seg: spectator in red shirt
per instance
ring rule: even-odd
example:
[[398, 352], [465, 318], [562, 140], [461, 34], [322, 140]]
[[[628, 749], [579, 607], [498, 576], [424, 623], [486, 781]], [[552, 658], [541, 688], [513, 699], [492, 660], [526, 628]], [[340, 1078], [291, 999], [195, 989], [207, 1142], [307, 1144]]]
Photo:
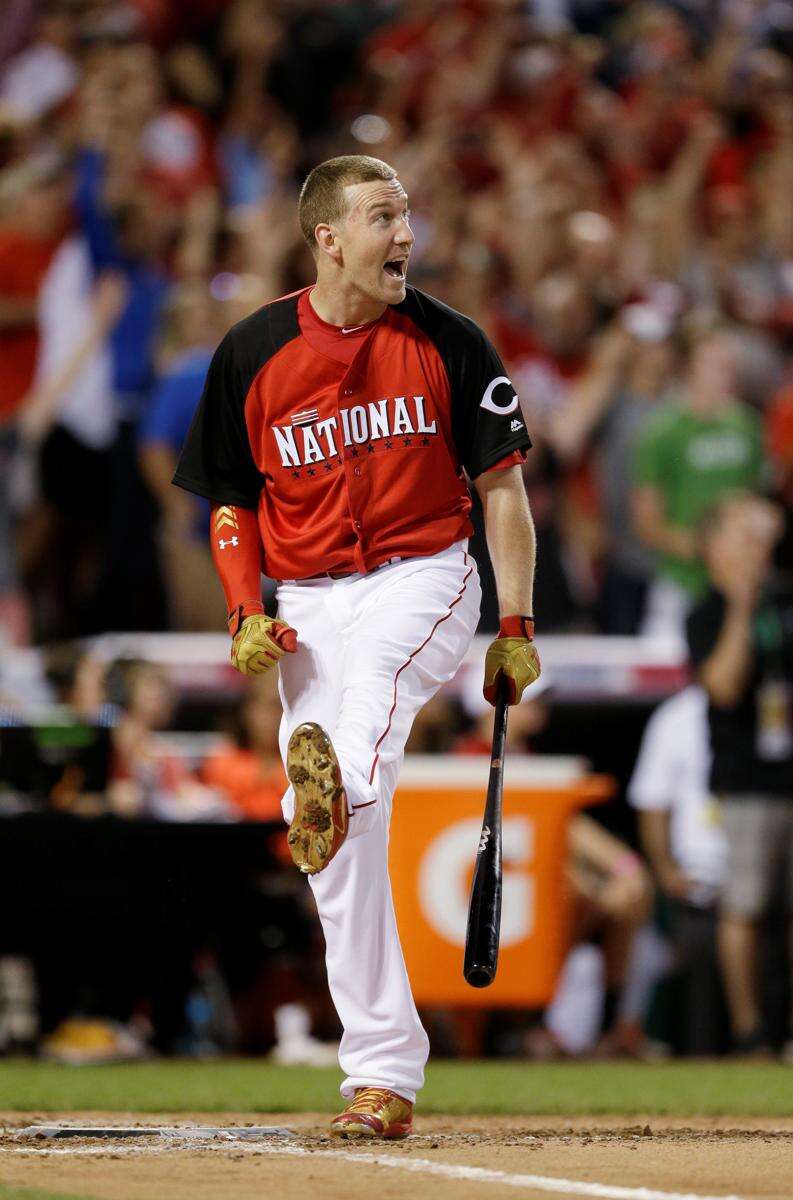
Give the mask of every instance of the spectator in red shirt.
[[68, 208], [68, 175], [61, 160], [42, 159], [5, 170], [0, 177], [0, 356], [3, 366], [3, 386], [0, 392], [0, 429], [6, 429], [31, 385], [36, 361], [37, 339], [37, 296], [43, 277], [67, 224]]
[[207, 759], [201, 773], [203, 782], [223, 793], [231, 805], [246, 821], [282, 821], [281, 799], [287, 785], [278, 747], [278, 734], [281, 717], [281, 708], [275, 679], [266, 675], [252, 681], [244, 693], [235, 717], [233, 744], [220, 749]]
[[766, 445], [774, 470], [776, 478], [775, 482], [781, 498], [787, 506], [793, 507], [793, 367], [788, 378], [772, 401], [765, 418]]
[[12, 642], [27, 641], [29, 621], [27, 607], [18, 588], [15, 536], [10, 497], [17, 446], [15, 419], [33, 380], [38, 345], [37, 324], [37, 301], [40, 285], [67, 223], [68, 176], [61, 160], [41, 157], [0, 173], [0, 363], [3, 371], [0, 392], [0, 626]]

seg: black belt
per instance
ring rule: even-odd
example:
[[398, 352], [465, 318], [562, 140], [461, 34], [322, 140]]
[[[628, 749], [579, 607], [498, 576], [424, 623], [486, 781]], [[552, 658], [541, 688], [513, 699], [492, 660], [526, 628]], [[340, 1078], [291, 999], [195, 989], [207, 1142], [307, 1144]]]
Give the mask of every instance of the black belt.
[[[350, 577], [360, 573], [354, 570], [334, 572], [333, 571], [321, 572], [311, 576], [293, 580], [284, 580], [281, 582], [299, 583], [322, 579], [338, 580]], [[366, 574], [370, 574], [386, 566], [395, 564], [406, 560], [406, 556], [394, 556], [379, 564]]]

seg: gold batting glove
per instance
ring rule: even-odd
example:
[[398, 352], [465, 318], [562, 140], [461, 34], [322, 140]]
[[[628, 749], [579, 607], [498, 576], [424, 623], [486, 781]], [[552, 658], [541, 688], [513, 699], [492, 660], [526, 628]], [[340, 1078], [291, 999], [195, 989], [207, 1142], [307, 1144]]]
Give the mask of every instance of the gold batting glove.
[[490, 645], [486, 653], [483, 694], [488, 702], [495, 705], [502, 679], [507, 683], [507, 702], [512, 706], [519, 702], [525, 689], [539, 677], [541, 670], [539, 655], [533, 641], [534, 629], [534, 618], [523, 616], [510, 616], [501, 619], [498, 636]]
[[[256, 604], [249, 607], [241, 605], [230, 614], [228, 622], [232, 638], [231, 661], [233, 666], [244, 675], [259, 675], [267, 671], [287, 653], [293, 653], [297, 646], [297, 634], [294, 629], [282, 622], [268, 616], [261, 609], [261, 605]], [[255, 607], [260, 611], [249, 611]]]

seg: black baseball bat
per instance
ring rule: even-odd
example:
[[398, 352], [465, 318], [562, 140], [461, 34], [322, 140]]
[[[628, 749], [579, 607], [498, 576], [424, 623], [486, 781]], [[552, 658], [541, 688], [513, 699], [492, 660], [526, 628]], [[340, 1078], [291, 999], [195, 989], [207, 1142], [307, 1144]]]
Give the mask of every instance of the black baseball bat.
[[502, 890], [502, 797], [504, 753], [508, 709], [506, 684], [502, 680], [496, 703], [490, 769], [486, 802], [472, 885], [467, 926], [463, 973], [468, 985], [479, 988], [490, 986], [496, 974], [499, 948]]

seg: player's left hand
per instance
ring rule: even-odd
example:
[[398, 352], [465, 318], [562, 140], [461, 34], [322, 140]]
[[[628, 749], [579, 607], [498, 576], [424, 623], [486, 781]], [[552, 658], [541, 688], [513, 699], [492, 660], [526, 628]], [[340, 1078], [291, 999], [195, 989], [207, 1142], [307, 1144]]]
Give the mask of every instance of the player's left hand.
[[501, 619], [499, 635], [488, 647], [485, 663], [484, 696], [489, 703], [495, 705], [501, 680], [505, 679], [508, 689], [508, 703], [513, 706], [519, 702], [525, 689], [539, 677], [541, 670], [539, 655], [533, 641], [534, 627], [533, 619], [525, 616], [512, 616]]
[[244, 675], [258, 675], [268, 670], [287, 653], [293, 653], [297, 647], [297, 633], [293, 628], [282, 622], [261, 613], [256, 613], [245, 618], [239, 630], [232, 640], [231, 661], [233, 666]]

